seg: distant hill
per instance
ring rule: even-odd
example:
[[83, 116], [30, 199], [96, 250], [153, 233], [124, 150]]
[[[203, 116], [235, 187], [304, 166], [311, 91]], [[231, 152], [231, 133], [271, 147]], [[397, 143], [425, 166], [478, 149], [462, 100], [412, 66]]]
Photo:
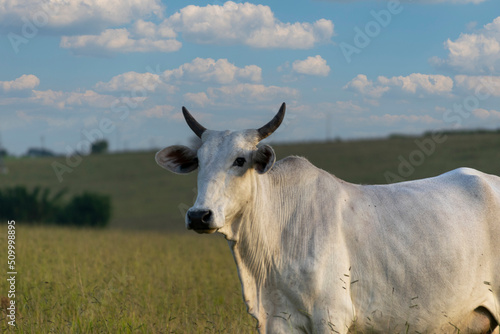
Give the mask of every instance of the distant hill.
[[[129, 153], [85, 156], [79, 165], [62, 175], [62, 183], [56, 177], [52, 165], [55, 162], [65, 165], [67, 160], [63, 157], [7, 159], [6, 164], [10, 172], [6, 175], [0, 175], [0, 187], [12, 185], [47, 186], [56, 191], [65, 187], [69, 188], [69, 194], [80, 193], [85, 190], [111, 195], [114, 209], [111, 226], [119, 228], [156, 229], [166, 229], [174, 231], [184, 231], [184, 211], [191, 206], [196, 195], [196, 172], [185, 176], [175, 175], [164, 170], [157, 166], [154, 160], [154, 152], [135, 152]], [[473, 167], [488, 173], [500, 175], [500, 132], [455, 133], [453, 132], [434, 139], [431, 133], [418, 137], [394, 136], [385, 139], [367, 140], [339, 141], [324, 143], [300, 143], [273, 145], [279, 159], [289, 155], [297, 155], [306, 157], [317, 166], [324, 169], [349, 182], [366, 184], [387, 183], [388, 176], [400, 178], [394, 180], [406, 180], [434, 176], [458, 167]]]

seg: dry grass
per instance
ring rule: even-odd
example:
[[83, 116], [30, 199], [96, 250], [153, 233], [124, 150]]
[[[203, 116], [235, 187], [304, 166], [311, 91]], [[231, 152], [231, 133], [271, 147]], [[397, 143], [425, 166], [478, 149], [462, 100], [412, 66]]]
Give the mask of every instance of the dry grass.
[[[221, 237], [141, 232], [99, 231], [56, 228], [24, 227], [18, 222], [17, 239], [17, 283], [16, 304], [22, 317], [17, 318], [17, 332], [22, 333], [255, 333], [255, 321], [246, 312], [234, 263], [225, 240]], [[0, 283], [0, 295], [4, 295], [7, 288], [6, 280]], [[6, 249], [6, 240], [2, 237], [0, 249]], [[0, 327], [3, 331], [9, 328], [2, 320]]]

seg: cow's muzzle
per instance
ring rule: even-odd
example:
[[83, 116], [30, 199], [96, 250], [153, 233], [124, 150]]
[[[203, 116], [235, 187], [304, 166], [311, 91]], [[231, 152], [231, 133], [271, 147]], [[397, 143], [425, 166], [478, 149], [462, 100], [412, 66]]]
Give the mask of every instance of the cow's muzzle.
[[189, 210], [187, 213], [187, 228], [193, 230], [198, 233], [213, 233], [218, 229], [211, 227], [214, 219], [213, 216], [214, 216], [212, 210]]

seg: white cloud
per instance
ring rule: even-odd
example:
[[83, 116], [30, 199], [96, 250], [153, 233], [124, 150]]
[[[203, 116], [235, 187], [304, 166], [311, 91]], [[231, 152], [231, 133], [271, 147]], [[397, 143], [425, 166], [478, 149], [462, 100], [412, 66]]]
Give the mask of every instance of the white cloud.
[[373, 82], [373, 81], [367, 79], [367, 76], [359, 73], [356, 77], [346, 84], [343, 88], [347, 90], [353, 91], [373, 98], [379, 98], [386, 92], [391, 88], [386, 86], [382, 86]]
[[[179, 32], [185, 40], [203, 44], [242, 44], [259, 48], [276, 48], [309, 49], [319, 43], [329, 42], [334, 33], [334, 25], [330, 20], [320, 19], [311, 23], [306, 22], [284, 23], [278, 20], [268, 6], [245, 3], [236, 3], [229, 1], [222, 5], [208, 5], [203, 7], [194, 5], [186, 6], [158, 24], [143, 19], [149, 16], [161, 17], [164, 9], [159, 0], [127, 0], [123, 1], [113, 0], [70, 0], [63, 2], [52, 0], [43, 5], [26, 0], [0, 0], [0, 21], [7, 27], [17, 26], [21, 28], [23, 19], [36, 17], [43, 22], [38, 27], [66, 34], [61, 38], [60, 47], [71, 49], [76, 55], [109, 56], [115, 53], [146, 52], [176, 52], [182, 47], [182, 43], [176, 39]], [[122, 27], [132, 22], [132, 26]]]
[[20, 77], [15, 79], [16, 80], [8, 81], [0, 81], [0, 88], [5, 92], [21, 90], [33, 89], [38, 86], [40, 82], [39, 78], [34, 75], [31, 74], [27, 75], [25, 74]]
[[[127, 72], [113, 77], [107, 82], [99, 82], [94, 86], [97, 91], [115, 92], [122, 91], [155, 91], [162, 90], [170, 94], [172, 94], [178, 91], [178, 86], [182, 81], [191, 83], [206, 82], [210, 82], [220, 84], [228, 84], [241, 81], [260, 82], [262, 78], [262, 72], [261, 68], [255, 65], [250, 65], [240, 68], [231, 63], [226, 59], [215, 60], [210, 58], [196, 58], [192, 62], [186, 63], [173, 70], [167, 70], [162, 73], [158, 74], [146, 72], [147, 73]], [[170, 85], [168, 82], [174, 82]]]
[[223, 86], [219, 88], [209, 88], [208, 91], [211, 98], [215, 98], [223, 100], [230, 98], [235, 98], [240, 101], [255, 102], [269, 101], [274, 99], [297, 98], [299, 94], [299, 91], [295, 89], [287, 87], [268, 86], [257, 84], [239, 84], [237, 85]]
[[354, 102], [350, 100], [348, 101], [336, 101], [334, 106], [333, 107], [334, 109], [343, 111], [356, 112], [366, 111], [366, 109], [354, 103]]
[[103, 95], [90, 90], [83, 92], [68, 92], [48, 90], [44, 91], [39, 91], [33, 90], [33, 96], [29, 98], [30, 102], [47, 106], [55, 107], [61, 109], [76, 107], [106, 108], [110, 108], [113, 102], [118, 99], [116, 97], [109, 95]]
[[262, 70], [259, 66], [255, 65], [248, 65], [241, 69], [239, 69], [238, 68], [236, 77], [247, 80], [248, 81], [254, 82], [258, 82], [262, 81]]
[[471, 21], [466, 24], [466, 28], [467, 30], [471, 30], [475, 29], [477, 25], [477, 21]]
[[279, 48], [302, 49], [310, 49], [316, 44], [329, 41], [334, 32], [334, 25], [330, 20], [320, 19], [312, 24], [308, 23], [284, 23], [278, 22], [271, 26], [266, 26], [254, 31], [246, 40], [247, 45], [259, 48]]
[[453, 81], [451, 78], [441, 75], [432, 75], [416, 73], [413, 73], [407, 76], [400, 76], [388, 78], [389, 77], [379, 76], [376, 82], [370, 80], [364, 75], [360, 74], [353, 79], [344, 86], [344, 89], [356, 92], [372, 98], [379, 98], [385, 93], [392, 89], [397, 89], [405, 93], [418, 94], [422, 96], [425, 94], [430, 94], [443, 95], [450, 94], [453, 88]]
[[296, 73], [303, 74], [319, 76], [326, 76], [330, 73], [330, 68], [327, 64], [326, 60], [321, 57], [319, 54], [314, 57], [311, 56], [304, 60], [297, 60], [292, 63], [292, 68]]
[[129, 91], [140, 90], [144, 89], [148, 91], [155, 91], [158, 86], [162, 83], [159, 75], [147, 72], [145, 73], [136, 73], [138, 72], [127, 72], [113, 77], [110, 81], [106, 82], [98, 82], [95, 86], [96, 90], [103, 91]]
[[210, 104], [212, 100], [210, 100], [205, 92], [201, 92], [197, 93], [188, 93], [184, 94], [184, 99], [198, 106], [203, 107]]
[[158, 39], [162, 38], [169, 39], [173, 39], [177, 37], [177, 33], [170, 27], [164, 23], [156, 25], [152, 22], [148, 22], [141, 19], [135, 22], [133, 26], [133, 30], [136, 35], [146, 38], [146, 37]]
[[466, 90], [473, 93], [486, 96], [490, 94], [494, 96], [500, 96], [500, 76], [476, 76], [458, 75], [454, 77], [457, 86]]
[[313, 23], [284, 23], [275, 18], [274, 14], [269, 6], [259, 5], [248, 3], [237, 3], [229, 1], [222, 5], [208, 5], [204, 7], [192, 5], [183, 8], [178, 12], [166, 19], [165, 23], [177, 31], [182, 33], [183, 37], [187, 40], [202, 44], [242, 44], [259, 48], [280, 48], [303, 49], [312, 48], [316, 43], [328, 42], [334, 33], [334, 25], [330, 20], [320, 19]]
[[142, 116], [148, 118], [170, 118], [174, 115], [175, 107], [170, 105], [159, 105], [148, 109], [140, 111], [136, 116]]
[[422, 91], [431, 94], [437, 94], [450, 93], [453, 88], [453, 80], [449, 77], [441, 75], [432, 75], [416, 73], [413, 73], [407, 76], [401, 76], [389, 78], [382, 76], [378, 76], [378, 82], [386, 86], [394, 86], [399, 88], [406, 92], [415, 93]]
[[161, 18], [164, 9], [160, 0], [68, 0], [64, 1], [56, 0], [37, 1], [27, 0], [0, 0], [0, 27], [20, 27], [24, 25], [23, 18], [39, 24], [38, 26], [60, 29], [62, 31], [72, 30], [83, 31], [97, 31], [109, 26], [115, 26], [129, 23], [137, 19], [153, 15]]
[[229, 85], [218, 87], [209, 87], [206, 92], [192, 93], [185, 93], [184, 98], [200, 106], [215, 105], [224, 105], [234, 107], [235, 105], [246, 104], [252, 104], [277, 100], [282, 101], [296, 99], [299, 95], [299, 90], [287, 87], [269, 86], [258, 84], [241, 83], [234, 85]]
[[488, 110], [480, 108], [473, 110], [472, 114], [478, 118], [485, 120], [489, 119], [494, 120], [500, 120], [500, 111], [492, 110]]
[[[132, 34], [124, 27], [119, 29], [107, 29], [97, 35], [62, 36], [60, 46], [63, 48], [71, 49], [73, 53], [81, 55], [89, 55], [96, 56], [109, 55], [115, 53], [146, 52], [171, 52], [178, 51], [182, 46], [181, 42], [174, 39], [163, 39], [154, 37], [142, 37]], [[140, 35], [145, 33], [145, 27], [139, 28]]]
[[463, 33], [454, 41], [449, 39], [443, 44], [448, 51], [448, 57], [445, 59], [434, 57], [429, 60], [436, 65], [447, 65], [459, 71], [470, 73], [494, 73], [500, 71], [500, 17], [498, 17], [491, 22], [487, 24], [476, 33], [467, 34]]
[[176, 69], [170, 70], [166, 70], [163, 74], [163, 78], [168, 81], [175, 79], [182, 79], [195, 82], [213, 82], [221, 84], [227, 84], [239, 80], [254, 82], [260, 82], [262, 78], [262, 72], [261, 68], [255, 65], [250, 65], [240, 68], [231, 63], [226, 59], [220, 59], [216, 60], [209, 58], [195, 58], [192, 62], [183, 64]]

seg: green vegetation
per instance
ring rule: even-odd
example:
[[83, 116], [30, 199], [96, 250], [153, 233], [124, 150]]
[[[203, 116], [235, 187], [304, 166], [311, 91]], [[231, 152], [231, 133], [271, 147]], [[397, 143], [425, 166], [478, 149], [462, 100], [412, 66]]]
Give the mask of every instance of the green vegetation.
[[113, 217], [109, 225], [113, 228], [128, 228], [158, 230], [164, 229], [184, 231], [183, 216], [178, 208], [181, 203], [191, 204], [195, 195], [196, 173], [186, 176], [174, 175], [159, 167], [154, 160], [154, 152], [135, 153], [85, 156], [79, 166], [72, 168], [72, 172], [63, 174], [63, 182], [58, 181], [51, 164], [55, 161], [65, 164], [67, 160], [63, 157], [31, 159], [27, 158], [9, 159], [5, 161], [10, 173], [6, 175], [0, 174], [0, 187], [9, 186], [24, 185], [31, 189], [36, 185], [50, 188], [54, 193], [66, 188], [68, 189], [65, 199], [69, 199], [73, 195], [87, 191], [112, 196]]
[[111, 216], [111, 201], [108, 195], [102, 195], [86, 192], [80, 195], [74, 195], [68, 203], [63, 203], [61, 199], [67, 190], [63, 189], [53, 196], [50, 196], [50, 189], [37, 186], [30, 191], [25, 186], [19, 186], [9, 187], [0, 190], [0, 219], [8, 220], [14, 218], [21, 221], [25, 221], [33, 223], [54, 223], [62, 225], [90, 226], [95, 227], [103, 227], [107, 225]]
[[64, 190], [60, 191], [53, 196], [50, 196], [50, 189], [46, 188], [42, 190], [41, 187], [35, 187], [30, 191], [24, 186], [15, 186], [0, 189], [0, 219], [5, 220], [14, 217], [18, 219], [35, 223], [44, 222], [55, 222], [61, 206], [60, 202], [61, 198], [64, 194]]
[[107, 153], [108, 151], [108, 145], [109, 147], [107, 140], [99, 140], [91, 144], [91, 153], [94, 154], [100, 154]]
[[[126, 154], [92, 155], [84, 157], [81, 164], [63, 175], [63, 182], [59, 182], [51, 166], [52, 162], [66, 163], [65, 157], [31, 159], [27, 158], [15, 159], [10, 158], [5, 161], [10, 172], [6, 175], [0, 174], [0, 187], [24, 185], [31, 189], [36, 185], [49, 188], [55, 193], [65, 188], [69, 189], [67, 197], [87, 191], [110, 195], [112, 200], [113, 214], [110, 227], [156, 230], [184, 231], [184, 211], [191, 206], [196, 195], [196, 172], [188, 175], [175, 175], [159, 167], [154, 160], [154, 152], [139, 152]], [[324, 169], [349, 182], [367, 184], [387, 183], [385, 174], [389, 172], [397, 174], [402, 159], [408, 161], [411, 153], [421, 150], [415, 141], [431, 140], [431, 135], [423, 137], [395, 137], [386, 139], [276, 145], [272, 145], [279, 159], [291, 155], [305, 156], [317, 166]], [[410, 176], [402, 178], [407, 180], [434, 176], [458, 167], [472, 167], [488, 173], [500, 175], [500, 133], [482, 133], [448, 135], [443, 143], [435, 143], [434, 153], [428, 155], [424, 153], [424, 161], [419, 165], [414, 167], [414, 172]]]
[[[39, 196], [69, 202], [71, 198], [86, 191], [101, 193], [111, 197], [114, 214], [110, 229], [89, 230], [50, 226], [40, 227], [25, 223], [14, 213], [16, 224], [16, 267], [17, 273], [16, 302], [18, 312], [16, 333], [254, 333], [255, 322], [246, 312], [235, 266], [226, 242], [222, 237], [184, 233], [184, 212], [191, 205], [196, 194], [196, 172], [186, 176], [175, 175], [158, 167], [154, 161], [154, 152], [88, 156], [59, 182], [51, 166], [53, 160], [65, 164], [65, 158], [16, 159], [7, 158], [6, 163], [11, 173], [0, 176], [0, 187], [26, 186], [28, 195], [38, 191]], [[431, 147], [432, 134], [422, 137], [395, 136], [388, 139], [278, 145], [273, 145], [279, 159], [289, 155], [304, 155], [316, 165], [347, 181], [357, 183], [386, 183], [387, 171], [406, 180], [434, 176], [455, 168], [465, 166], [476, 168], [485, 172], [500, 175], [500, 133], [454, 134]], [[410, 161], [411, 173], [401, 177], [399, 170], [403, 161]], [[0, 282], [0, 296], [6, 296], [8, 282], [3, 278]], [[0, 243], [1, 254], [6, 254], [7, 238], [2, 236]], [[53, 197], [36, 188], [36, 184], [58, 195]], [[1, 331], [13, 331], [4, 322], [0, 322]], [[83, 201], [71, 205], [86, 207]], [[59, 193], [67, 187], [69, 193]]]
[[69, 203], [62, 208], [56, 223], [66, 225], [98, 227], [105, 227], [108, 223], [111, 217], [111, 202], [109, 196], [105, 195], [96, 194], [88, 192], [83, 192], [85, 193], [73, 197]]
[[[215, 235], [207, 237], [193, 234], [173, 235], [149, 232], [75, 229], [56, 227], [27, 227], [21, 222], [16, 222], [16, 246], [17, 270], [16, 303], [18, 314], [16, 318], [16, 331], [12, 330], [3, 319], [0, 323], [0, 332], [31, 333], [235, 333], [254, 333], [256, 323], [247, 313], [241, 295], [241, 290], [234, 263], [225, 240]], [[7, 280], [1, 279], [0, 287], [4, 297], [8, 288]], [[0, 238], [0, 249], [7, 250], [6, 237]]]

